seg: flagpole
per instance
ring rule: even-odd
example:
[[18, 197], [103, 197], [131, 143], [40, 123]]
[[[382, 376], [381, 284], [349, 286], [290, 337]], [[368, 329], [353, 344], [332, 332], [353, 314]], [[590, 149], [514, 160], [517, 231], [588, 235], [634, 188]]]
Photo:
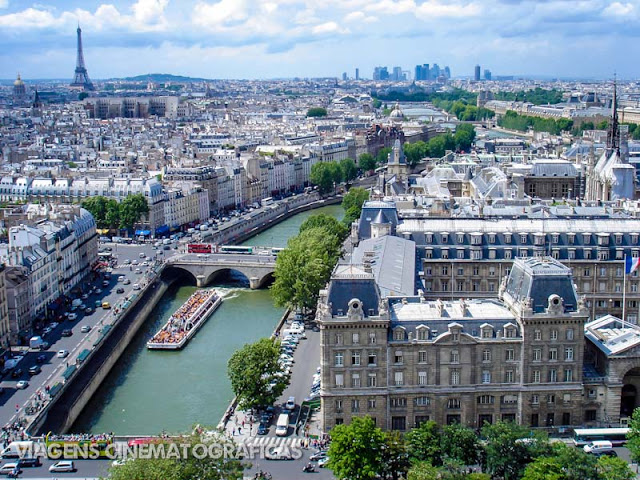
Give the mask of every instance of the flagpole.
[[626, 274], [627, 266], [627, 256], [625, 253], [624, 258], [624, 268], [623, 273], [624, 271], [623, 282], [623, 296], [622, 317], [622, 321], [626, 323], [626, 282], [627, 272]]

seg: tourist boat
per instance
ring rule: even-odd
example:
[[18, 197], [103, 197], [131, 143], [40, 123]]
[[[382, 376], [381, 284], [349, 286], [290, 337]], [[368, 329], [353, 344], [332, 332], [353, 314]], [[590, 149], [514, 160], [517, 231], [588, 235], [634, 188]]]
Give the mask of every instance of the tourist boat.
[[153, 350], [178, 350], [184, 347], [222, 302], [222, 297], [214, 290], [198, 290], [172, 315], [167, 322], [147, 343], [147, 348]]

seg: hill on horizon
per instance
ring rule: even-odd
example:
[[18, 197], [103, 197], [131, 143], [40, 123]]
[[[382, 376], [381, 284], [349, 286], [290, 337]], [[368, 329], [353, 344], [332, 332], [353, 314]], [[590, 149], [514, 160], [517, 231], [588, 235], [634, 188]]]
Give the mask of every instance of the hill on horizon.
[[128, 77], [110, 79], [113, 80], [136, 81], [168, 82], [183, 82], [204, 81], [211, 80], [209, 79], [169, 74], [165, 73], [149, 73], [140, 75]]

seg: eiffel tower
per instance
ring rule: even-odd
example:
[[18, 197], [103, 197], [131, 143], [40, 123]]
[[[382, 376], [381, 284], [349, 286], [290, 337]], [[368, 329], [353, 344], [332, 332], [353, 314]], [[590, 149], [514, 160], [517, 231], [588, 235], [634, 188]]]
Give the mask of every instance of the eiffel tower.
[[81, 88], [85, 90], [94, 90], [94, 87], [88, 76], [87, 70], [85, 66], [83, 54], [81, 31], [81, 29], [78, 25], [77, 32], [77, 59], [74, 78], [73, 82], [70, 85], [73, 87], [77, 87]]

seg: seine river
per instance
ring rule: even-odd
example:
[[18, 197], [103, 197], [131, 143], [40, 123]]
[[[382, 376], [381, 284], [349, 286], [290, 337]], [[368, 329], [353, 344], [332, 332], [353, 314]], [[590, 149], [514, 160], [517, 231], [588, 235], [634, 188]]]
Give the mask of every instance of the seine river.
[[[182, 351], [174, 352], [148, 351], [145, 343], [188, 298], [195, 291], [195, 287], [175, 285], [163, 297], [96, 393], [71, 430], [75, 432], [113, 432], [119, 435], [150, 435], [164, 432], [175, 433], [188, 431], [195, 424], [216, 426], [233, 396], [226, 372], [227, 362], [233, 352], [244, 344], [271, 334], [276, 323], [283, 314], [283, 309], [274, 306], [268, 290], [249, 290], [247, 280], [242, 277], [231, 277], [222, 285], [214, 285], [224, 294], [225, 300], [221, 306]], [[312, 214], [324, 213], [341, 219], [344, 213], [339, 204], [301, 213], [269, 229], [244, 243], [248, 245], [284, 247], [289, 237], [296, 235], [302, 222]]]

